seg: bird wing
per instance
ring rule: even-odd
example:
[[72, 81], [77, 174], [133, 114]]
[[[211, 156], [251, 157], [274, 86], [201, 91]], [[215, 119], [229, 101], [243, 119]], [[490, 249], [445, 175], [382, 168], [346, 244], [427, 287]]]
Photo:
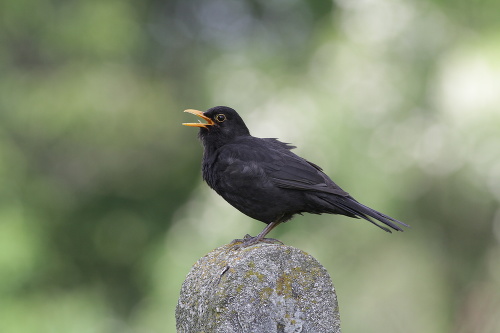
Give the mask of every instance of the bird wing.
[[341, 196], [349, 196], [349, 194], [343, 190], [330, 179], [327, 175], [323, 173], [320, 167], [302, 158], [290, 151], [295, 147], [279, 141], [275, 139], [262, 139], [252, 138], [250, 142], [245, 142], [245, 149], [240, 151], [239, 158], [259, 165], [272, 183], [281, 188], [329, 193]]
[[285, 155], [283, 159], [283, 164], [280, 169], [270, 173], [270, 177], [273, 183], [280, 187], [284, 188], [308, 191], [315, 191], [329, 193], [342, 196], [349, 196], [349, 194], [343, 190], [337, 185], [325, 174], [313, 164], [302, 158], [292, 153], [294, 156]]

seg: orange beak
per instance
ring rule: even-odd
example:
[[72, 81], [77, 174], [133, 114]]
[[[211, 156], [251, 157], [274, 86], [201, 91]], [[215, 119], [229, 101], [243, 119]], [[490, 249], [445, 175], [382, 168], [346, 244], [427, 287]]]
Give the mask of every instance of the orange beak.
[[207, 123], [200, 123], [202, 122], [194, 123], [183, 123], [182, 125], [193, 127], [197, 127], [208, 128], [208, 126], [210, 126], [214, 125], [214, 122], [209, 118], [204, 115], [202, 111], [195, 110], [191, 109], [186, 109], [188, 110], [184, 110], [184, 112], [187, 112], [195, 115], [207, 121]]

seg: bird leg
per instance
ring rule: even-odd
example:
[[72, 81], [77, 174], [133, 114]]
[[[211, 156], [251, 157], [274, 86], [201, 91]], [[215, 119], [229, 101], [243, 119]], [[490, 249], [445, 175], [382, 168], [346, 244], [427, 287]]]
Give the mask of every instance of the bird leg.
[[282, 242], [276, 239], [270, 238], [264, 238], [268, 233], [278, 225], [282, 222], [280, 221], [276, 221], [268, 224], [257, 236], [253, 237], [249, 235], [250, 234], [245, 235], [243, 239], [236, 239], [231, 242], [231, 244], [237, 244], [235, 247], [236, 249], [243, 248], [262, 242], [264, 243], [277, 244], [275, 243], [283, 244]]

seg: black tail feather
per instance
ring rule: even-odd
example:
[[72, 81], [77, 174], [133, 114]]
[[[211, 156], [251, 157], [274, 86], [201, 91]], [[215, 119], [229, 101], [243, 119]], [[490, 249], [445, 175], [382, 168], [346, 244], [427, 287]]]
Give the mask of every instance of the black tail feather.
[[377, 220], [397, 231], [404, 231], [399, 225], [407, 227], [410, 226], [389, 216], [379, 212], [364, 205], [360, 203], [351, 197], [340, 197], [336, 196], [335, 198], [327, 197], [322, 197], [322, 199], [331, 205], [335, 206], [337, 209], [332, 211], [334, 213], [338, 213], [338, 209], [340, 209], [350, 214], [348, 216], [365, 219], [380, 228], [388, 232], [392, 232], [390, 229], [374, 221], [373, 219]]

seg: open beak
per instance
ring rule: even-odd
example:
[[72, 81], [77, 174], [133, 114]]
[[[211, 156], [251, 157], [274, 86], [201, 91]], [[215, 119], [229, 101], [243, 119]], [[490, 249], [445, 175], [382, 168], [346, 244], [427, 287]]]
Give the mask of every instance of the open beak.
[[184, 110], [184, 112], [187, 112], [195, 115], [207, 121], [207, 123], [197, 122], [199, 123], [183, 123], [182, 125], [193, 127], [197, 127], [208, 128], [208, 126], [210, 126], [214, 125], [214, 122], [209, 118], [204, 115], [202, 111], [195, 110], [191, 109], [186, 109], [188, 110]]

